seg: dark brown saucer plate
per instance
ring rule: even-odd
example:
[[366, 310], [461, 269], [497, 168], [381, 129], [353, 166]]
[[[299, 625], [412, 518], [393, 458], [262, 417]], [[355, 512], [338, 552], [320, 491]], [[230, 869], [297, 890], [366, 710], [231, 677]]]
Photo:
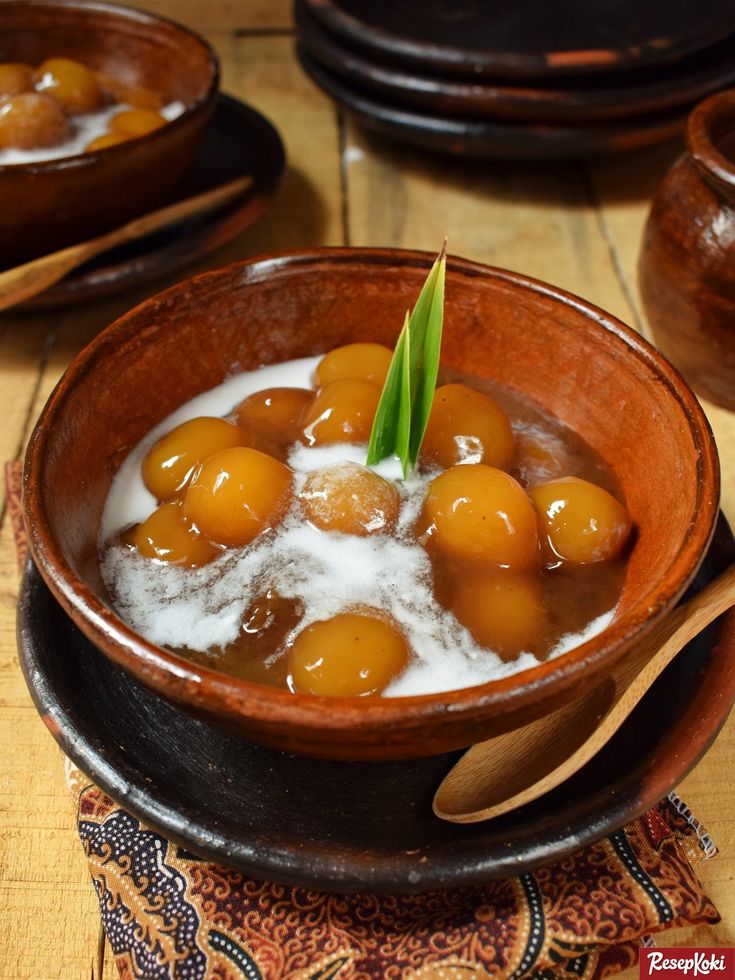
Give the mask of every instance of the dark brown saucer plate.
[[230, 96], [221, 94], [206, 136], [189, 173], [173, 200], [181, 200], [248, 174], [254, 181], [246, 193], [223, 207], [107, 252], [82, 266], [49, 290], [25, 303], [21, 309], [28, 311], [71, 306], [103, 297], [153, 280], [207, 255], [229, 242], [257, 220], [268, 208], [282, 177], [285, 165], [285, 152], [280, 136], [272, 124], [252, 107]]
[[[133, 680], [94, 648], [57, 604], [30, 561], [22, 581], [18, 619], [18, 643], [22, 667], [37, 709], [66, 754], [106, 792], [146, 824], [191, 851], [259, 878], [338, 892], [410, 893], [473, 884], [518, 874], [562, 857], [620, 828], [664, 797], [702, 757], [724, 722], [735, 699], [735, 611], [723, 616], [676, 658], [607, 747], [570, 780], [550, 794], [500, 819], [466, 826], [444, 823], [433, 816], [430, 800], [458, 753], [405, 762], [351, 763], [319, 761], [261, 748], [185, 715]], [[735, 559], [735, 539], [721, 516], [712, 545], [692, 588], [701, 586]]]
[[735, 29], [735, 10], [730, 0], [712, 0], [699, 6], [688, 0], [599, 0], [591, 6], [586, 0], [558, 0], [553, 5], [543, 0], [503, 0], [491, 4], [482, 0], [436, 0], [418, 5], [412, 0], [306, 0], [310, 10], [327, 28], [350, 43], [394, 65], [435, 70], [470, 77], [479, 76], [545, 78], [578, 73], [600, 73], [649, 65], [665, 64], [717, 42]]
[[692, 103], [735, 81], [735, 34], [714, 46], [654, 73], [649, 70], [621, 76], [605, 75], [605, 85], [586, 79], [570, 78], [566, 87], [542, 88], [520, 83], [516, 85], [478, 80], [467, 80], [407, 71], [382, 64], [348, 46], [338, 37], [329, 33], [310, 12], [304, 0], [296, 0], [294, 7], [295, 23], [299, 42], [313, 59], [346, 81], [395, 104], [440, 115], [537, 121], [565, 121], [625, 118]]
[[579, 123], [575, 125], [548, 122], [538, 123], [451, 117], [425, 113], [380, 100], [375, 96], [353, 86], [314, 60], [302, 46], [297, 46], [297, 54], [301, 65], [312, 81], [359, 120], [363, 125], [386, 136], [423, 148], [460, 156], [490, 159], [558, 159], [589, 155], [605, 155], [649, 146], [677, 135], [683, 128], [690, 106], [678, 106], [661, 112], [599, 123]]

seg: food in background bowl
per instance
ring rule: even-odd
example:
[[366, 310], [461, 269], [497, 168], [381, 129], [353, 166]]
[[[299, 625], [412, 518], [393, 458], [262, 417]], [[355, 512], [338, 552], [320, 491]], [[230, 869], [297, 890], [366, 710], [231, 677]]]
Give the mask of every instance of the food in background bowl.
[[608, 625], [623, 586], [625, 546], [632, 526], [612, 472], [588, 445], [523, 397], [477, 378], [456, 377], [436, 390], [417, 469], [405, 480], [396, 457], [367, 468], [367, 441], [392, 352], [382, 344], [343, 345], [322, 357], [300, 359], [235, 376], [181, 408], [131, 451], [112, 487], [100, 537], [103, 573], [111, 598], [125, 620], [149, 640], [232, 675], [297, 691], [334, 696], [433, 694], [505, 677], [580, 644]]
[[[103, 2], [31, 0], [4, 0], [0, 5], [0, 92], [0, 198], [0, 267], [11, 266], [102, 233], [152, 209], [173, 195], [193, 160], [216, 102], [219, 78], [217, 57], [206, 42], [181, 25], [148, 13]], [[90, 149], [82, 120], [123, 114], [109, 109], [112, 100], [136, 112], [121, 125], [149, 131], [132, 139], [115, 139], [115, 145]], [[152, 129], [149, 113], [162, 107], [176, 118]], [[37, 149], [15, 145], [39, 141], [47, 144]], [[59, 144], [62, 155], [56, 155], [51, 144]]]
[[81, 62], [69, 58], [51, 57], [37, 67], [13, 62], [0, 63], [0, 166], [54, 159], [106, 148], [150, 133], [178, 117], [186, 107], [180, 102], [163, 103], [162, 98], [149, 89], [129, 85], [94, 71]]
[[255, 683], [194, 662], [151, 642], [124, 623], [112, 605], [101, 574], [98, 543], [105, 505], [114, 477], [137, 444], [183, 404], [240, 372], [316, 355], [351, 342], [372, 342], [392, 347], [404, 315], [418, 293], [431, 260], [424, 254], [397, 250], [335, 249], [268, 257], [197, 276], [143, 303], [100, 334], [70, 367], [43, 412], [29, 445], [24, 482], [24, 511], [33, 557], [59, 601], [98, 648], [146, 685], [203, 718], [271, 746], [318, 756], [347, 759], [402, 758], [447, 751], [523, 724], [593, 687], [670, 610], [694, 575], [712, 535], [719, 504], [719, 474], [713, 438], [696, 398], [670, 365], [635, 332], [602, 311], [555, 288], [509, 272], [453, 258], [448, 265], [443, 371], [482, 379], [521, 393], [576, 434], [613, 468], [622, 500], [635, 522], [636, 534], [614, 620], [600, 633], [564, 653], [509, 676], [449, 692], [401, 697], [324, 698]]

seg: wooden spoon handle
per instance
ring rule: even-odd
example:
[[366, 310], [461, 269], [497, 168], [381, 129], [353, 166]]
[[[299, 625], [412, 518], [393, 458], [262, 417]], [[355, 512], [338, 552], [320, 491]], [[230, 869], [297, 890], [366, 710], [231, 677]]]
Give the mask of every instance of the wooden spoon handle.
[[137, 239], [187, 218], [213, 209], [241, 195], [253, 182], [249, 175], [229, 182], [214, 189], [172, 204], [142, 216], [112, 231], [90, 240], [76, 244], [0, 273], [0, 310], [6, 309], [41, 292], [57, 282], [71, 270], [96, 255], [122, 243]]

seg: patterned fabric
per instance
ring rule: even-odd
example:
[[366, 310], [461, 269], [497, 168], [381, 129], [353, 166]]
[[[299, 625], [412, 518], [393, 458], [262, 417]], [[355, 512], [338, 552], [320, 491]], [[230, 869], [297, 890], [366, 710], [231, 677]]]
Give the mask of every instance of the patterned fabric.
[[718, 921], [718, 913], [703, 891], [690, 862], [704, 853], [695, 829], [678, 811], [676, 799], [665, 801], [625, 829], [559, 863], [516, 878], [477, 887], [405, 897], [327, 894], [246, 879], [243, 875], [195, 857], [140, 824], [91, 783], [80, 793], [79, 830], [100, 904], [104, 924], [122, 978], [243, 980], [357, 978], [416, 980], [423, 978], [598, 978], [635, 964], [643, 936], [675, 925]]
[[[79, 801], [78, 827], [99, 901], [102, 919], [122, 980], [426, 980], [523, 980], [598, 980], [636, 963], [640, 946], [652, 942], [651, 935], [673, 926], [720, 921], [693, 869], [693, 863], [717, 853], [714, 844], [683, 803], [674, 794], [626, 828], [560, 862], [519, 877], [482, 886], [406, 897], [328, 894], [252, 880], [236, 872], [196, 857], [146, 827], [115, 803], [66, 760], [67, 781]], [[6, 470], [10, 512], [15, 524], [19, 550], [24, 543], [18, 501], [20, 470], [14, 465]]]

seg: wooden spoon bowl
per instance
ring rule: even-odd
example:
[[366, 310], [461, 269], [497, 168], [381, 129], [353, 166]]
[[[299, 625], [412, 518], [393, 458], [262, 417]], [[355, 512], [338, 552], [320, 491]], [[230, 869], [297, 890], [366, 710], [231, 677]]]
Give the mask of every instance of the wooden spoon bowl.
[[604, 632], [558, 658], [509, 677], [457, 691], [404, 698], [326, 699], [263, 687], [193, 663], [149, 643], [124, 624], [112, 609], [100, 576], [97, 541], [103, 505], [117, 467], [142, 436], [183, 402], [221, 382], [234, 370], [312, 355], [350, 341], [369, 340], [392, 344], [432, 262], [427, 254], [396, 250], [328, 249], [262, 258], [195, 277], [139, 305], [99, 335], [72, 364], [45, 408], [29, 444], [24, 483], [24, 508], [33, 556], [53, 592], [81, 629], [108, 656], [160, 694], [259, 743], [316, 756], [347, 759], [385, 759], [429, 755], [465, 746], [524, 724], [595, 687], [612, 671], [616, 663], [672, 608], [696, 572], [712, 534], [718, 510], [719, 472], [712, 434], [696, 398], [669, 364], [630, 328], [582, 300], [523, 276], [458, 259], [448, 261], [444, 357], [445, 367], [489, 377], [521, 391], [568, 424], [613, 466], [638, 532], [616, 618]]

